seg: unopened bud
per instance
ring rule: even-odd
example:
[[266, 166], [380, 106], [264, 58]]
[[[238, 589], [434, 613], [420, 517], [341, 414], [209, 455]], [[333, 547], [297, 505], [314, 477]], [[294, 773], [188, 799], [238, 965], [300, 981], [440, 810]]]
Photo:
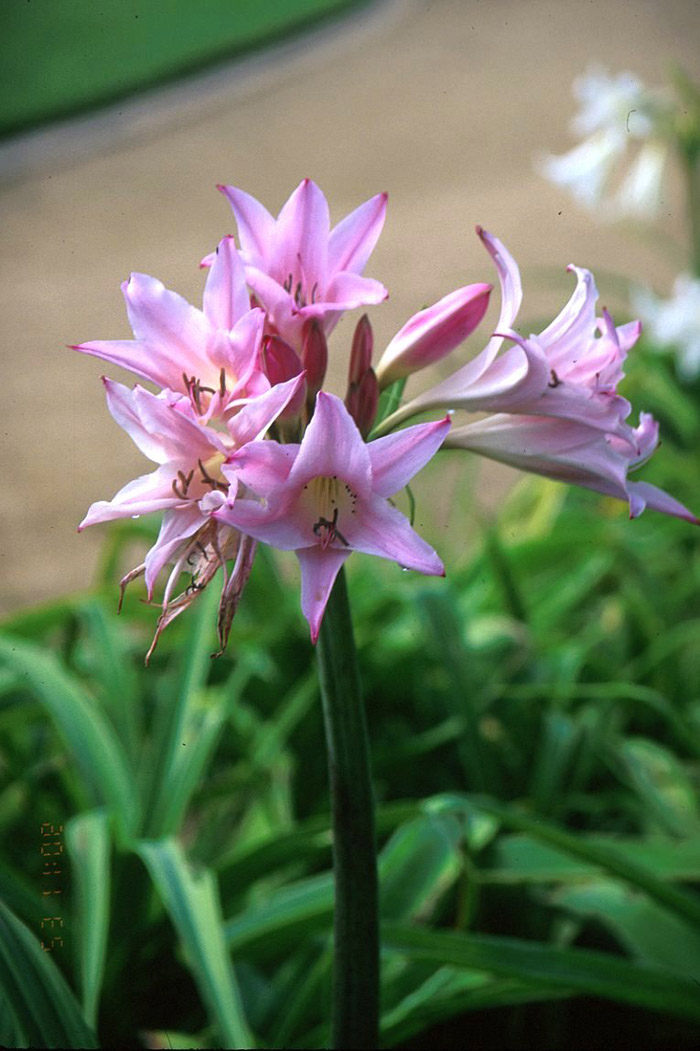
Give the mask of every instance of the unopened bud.
[[[278, 336], [270, 335], [264, 338], [261, 354], [263, 370], [272, 386], [292, 379], [303, 371], [301, 360], [293, 348]], [[307, 384], [302, 382], [294, 396], [280, 414], [279, 419], [294, 419], [300, 415], [307, 398]]]
[[322, 386], [326, 373], [328, 361], [328, 349], [325, 334], [317, 319], [311, 319], [304, 325], [302, 337], [301, 363], [306, 372], [307, 389], [309, 398], [313, 399]]
[[361, 317], [356, 326], [353, 338], [350, 359], [348, 385], [360, 383], [364, 375], [371, 365], [373, 346], [373, 331], [368, 317], [366, 314]]
[[371, 430], [375, 420], [378, 406], [379, 392], [377, 378], [371, 366], [365, 372], [357, 388], [357, 403], [355, 421], [362, 436], [366, 438]]

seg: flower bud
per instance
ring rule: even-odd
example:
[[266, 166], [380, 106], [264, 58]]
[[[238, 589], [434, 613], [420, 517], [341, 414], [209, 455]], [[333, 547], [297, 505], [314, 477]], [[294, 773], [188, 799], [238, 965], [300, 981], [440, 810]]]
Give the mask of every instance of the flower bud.
[[328, 360], [328, 350], [326, 338], [323, 330], [317, 319], [311, 319], [304, 325], [302, 337], [301, 363], [306, 372], [308, 398], [313, 399], [322, 386], [326, 372]]
[[491, 286], [487, 284], [476, 284], [457, 289], [431, 306], [415, 314], [402, 328], [387, 346], [376, 370], [380, 389], [384, 389], [396, 380], [435, 363], [440, 360], [466, 339], [482, 320], [488, 305]]

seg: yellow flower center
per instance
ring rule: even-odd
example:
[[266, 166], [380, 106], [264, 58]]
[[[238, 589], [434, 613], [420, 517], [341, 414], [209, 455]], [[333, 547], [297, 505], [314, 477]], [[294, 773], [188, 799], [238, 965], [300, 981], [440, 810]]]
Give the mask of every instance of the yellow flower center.
[[301, 506], [307, 512], [313, 535], [323, 550], [336, 541], [347, 547], [349, 543], [341, 530], [352, 522], [352, 518], [356, 513], [357, 495], [347, 483], [335, 476], [317, 476], [309, 481], [304, 487], [301, 497]]

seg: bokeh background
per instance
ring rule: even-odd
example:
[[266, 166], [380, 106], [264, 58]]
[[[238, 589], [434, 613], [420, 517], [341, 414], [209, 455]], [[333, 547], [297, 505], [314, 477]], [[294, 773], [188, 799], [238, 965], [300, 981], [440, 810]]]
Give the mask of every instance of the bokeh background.
[[[333, 5], [289, 0], [251, 5], [270, 18], [254, 40], [238, 38], [223, 5], [208, 3], [209, 32], [179, 63], [188, 74], [132, 95], [127, 62], [116, 102], [67, 121], [26, 128], [38, 113], [8, 114], [0, 150], [0, 298], [4, 334], [1, 403], [4, 458], [1, 561], [2, 605], [8, 609], [90, 585], [100, 542], [99, 529], [78, 537], [75, 528], [91, 501], [107, 497], [149, 466], [107, 414], [99, 380], [105, 366], [66, 348], [77, 341], [130, 336], [119, 285], [132, 269], [147, 272], [198, 304], [204, 279], [196, 263], [235, 224], [214, 184], [228, 181], [253, 193], [276, 211], [303, 176], [312, 176], [325, 191], [335, 220], [381, 189], [390, 191], [386, 231], [366, 271], [389, 286], [391, 299], [371, 315], [380, 349], [410, 314], [462, 283], [493, 279], [488, 260], [472, 231], [477, 221], [502, 237], [523, 268], [527, 298], [523, 320], [535, 323], [569, 294], [564, 266], [572, 261], [594, 269], [605, 305], [619, 306], [620, 273], [664, 291], [683, 264], [681, 198], [673, 185], [663, 205], [662, 225], [669, 242], [646, 242], [621, 225], [599, 224], [536, 174], [535, 157], [569, 148], [573, 78], [595, 62], [614, 71], [631, 70], [651, 85], [664, 80], [672, 62], [696, 73], [700, 23], [700, 5], [694, 0], [489, 0], [391, 0]], [[5, 87], [21, 67], [46, 87], [59, 37], [45, 2], [5, 4]], [[75, 50], [73, 80], [89, 89], [117, 37], [107, 1], [86, 5], [70, 28]], [[158, 26], [150, 6], [131, 0], [134, 65], [158, 40], [159, 76], [172, 74], [166, 4]], [[493, 507], [514, 476], [507, 469], [487, 465], [476, 488], [476, 506]], [[279, 22], [281, 10], [301, 17], [295, 31]], [[347, 342], [354, 319], [348, 318], [333, 339]], [[97, 26], [102, 50], [89, 49]], [[227, 55], [263, 43], [236, 60]], [[46, 90], [43, 113], [52, 109]]]

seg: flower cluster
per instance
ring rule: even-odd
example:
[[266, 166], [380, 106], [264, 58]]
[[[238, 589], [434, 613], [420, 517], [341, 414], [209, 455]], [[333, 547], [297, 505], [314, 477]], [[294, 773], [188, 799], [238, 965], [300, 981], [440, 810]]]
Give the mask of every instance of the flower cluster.
[[539, 169], [550, 181], [569, 190], [579, 204], [600, 216], [616, 219], [627, 217], [653, 218], [661, 203], [662, 187], [669, 154], [666, 132], [668, 101], [660, 92], [650, 92], [632, 73], [622, 72], [615, 76], [598, 67], [593, 67], [573, 82], [573, 93], [581, 108], [570, 125], [574, 134], [581, 137], [581, 141], [567, 153], [557, 156], [546, 156], [539, 161]]
[[647, 288], [632, 289], [632, 305], [644, 320], [646, 331], [654, 345], [660, 349], [673, 351], [678, 374], [682, 380], [689, 382], [695, 380], [700, 374], [700, 278], [682, 272], [675, 280], [670, 297], [666, 299], [658, 297]]
[[[595, 316], [597, 293], [590, 272], [572, 267], [577, 285], [567, 306], [541, 334], [524, 339], [512, 329], [522, 300], [519, 269], [504, 247], [483, 229], [478, 232], [495, 265], [503, 296], [498, 327], [482, 352], [447, 379], [378, 420], [379, 393], [452, 352], [478, 327], [488, 307], [490, 284], [465, 285], [412, 317], [389, 343], [374, 370], [372, 328], [363, 315], [352, 338], [345, 400], [323, 389], [328, 359], [328, 337], [344, 311], [382, 302], [388, 291], [362, 273], [385, 223], [386, 195], [371, 198], [331, 229], [327, 201], [318, 187], [306, 178], [275, 218], [256, 200], [236, 187], [220, 186], [236, 217], [239, 246], [228, 236], [201, 264], [208, 269], [201, 311], [148, 275], [134, 274], [122, 286], [134, 340], [89, 341], [74, 348], [127, 368], [159, 390], [105, 381], [108, 409], [157, 469], [125, 485], [111, 500], [93, 503], [80, 527], [162, 510], [161, 532], [142, 563], [124, 577], [121, 587], [143, 574], [150, 601], [161, 570], [169, 566], [153, 648], [163, 628], [186, 609], [219, 571], [223, 577], [218, 629], [223, 648], [259, 542], [295, 552], [301, 567], [301, 605], [315, 642], [334, 579], [353, 550], [380, 556], [425, 574], [445, 575], [440, 558], [390, 500], [444, 446], [465, 449], [628, 500], [632, 517], [647, 506], [695, 521], [682, 505], [650, 484], [627, 482], [627, 472], [651, 455], [657, 441], [657, 425], [645, 414], [636, 429], [626, 422], [631, 406], [617, 393], [624, 357], [639, 335], [638, 323], [616, 327], [607, 313]], [[453, 409], [489, 414], [477, 422], [451, 428]], [[395, 429], [409, 417], [439, 409], [440, 419]]]

